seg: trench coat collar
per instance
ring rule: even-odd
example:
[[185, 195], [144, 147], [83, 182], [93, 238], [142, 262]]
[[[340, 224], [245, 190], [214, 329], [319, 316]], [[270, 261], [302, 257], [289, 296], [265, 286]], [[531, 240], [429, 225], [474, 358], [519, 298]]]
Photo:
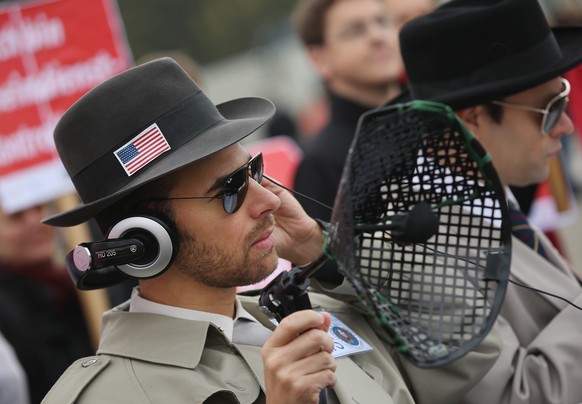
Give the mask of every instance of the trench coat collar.
[[[117, 309], [113, 309], [104, 314], [103, 321], [103, 329], [109, 329], [103, 336], [96, 354], [107, 354], [128, 357], [140, 360], [192, 369], [196, 367], [200, 361], [205, 346], [214, 345], [231, 345], [226, 336], [217, 328], [209, 322], [187, 320], [149, 313], [132, 313]], [[169, 325], [174, 332], [167, 333]], [[134, 344], [136, 340], [140, 340], [140, 344]], [[142, 338], [145, 334], [149, 338]], [[183, 338], [186, 334], [190, 338]], [[204, 345], [199, 342], [206, 341]]]

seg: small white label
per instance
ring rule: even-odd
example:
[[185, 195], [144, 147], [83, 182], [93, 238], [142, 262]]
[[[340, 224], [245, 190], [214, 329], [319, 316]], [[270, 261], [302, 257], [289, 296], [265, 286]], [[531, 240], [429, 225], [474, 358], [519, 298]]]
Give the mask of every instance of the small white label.
[[[334, 342], [334, 348], [332, 353], [335, 358], [357, 354], [373, 350], [373, 347], [369, 345], [369, 344], [334, 315], [330, 313], [331, 319], [331, 324], [328, 333]], [[276, 325], [279, 324], [275, 318], [270, 320]]]

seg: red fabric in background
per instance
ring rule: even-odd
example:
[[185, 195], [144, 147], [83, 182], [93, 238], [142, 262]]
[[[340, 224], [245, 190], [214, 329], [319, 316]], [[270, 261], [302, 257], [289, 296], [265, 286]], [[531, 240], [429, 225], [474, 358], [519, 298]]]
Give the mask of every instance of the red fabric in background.
[[578, 136], [578, 140], [582, 142], [582, 64], [574, 69], [565, 74], [565, 76], [569, 81], [571, 85], [570, 101], [568, 109], [570, 116], [572, 119]]

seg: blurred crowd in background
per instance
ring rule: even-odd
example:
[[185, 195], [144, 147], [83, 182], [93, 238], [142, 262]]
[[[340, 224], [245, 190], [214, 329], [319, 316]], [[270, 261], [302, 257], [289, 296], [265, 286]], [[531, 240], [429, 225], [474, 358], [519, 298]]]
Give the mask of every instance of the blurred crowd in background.
[[[271, 136], [288, 135], [300, 146], [325, 126], [329, 119], [328, 100], [324, 87], [292, 27], [290, 17], [295, 4], [293, 0], [186, 1], [178, 0], [119, 0], [118, 5], [134, 60], [139, 64], [160, 56], [172, 56], [195, 77], [208, 96], [215, 102], [251, 95], [268, 98], [277, 105], [278, 114], [271, 124], [248, 138], [247, 143]], [[45, 213], [45, 206], [39, 206], [12, 216], [0, 211], [0, 307], [0, 331], [12, 345], [32, 387], [24, 395], [30, 397], [30, 402], [37, 403], [73, 359], [89, 354], [92, 350], [91, 343], [72, 283], [63, 269], [63, 250], [58, 248], [59, 236], [51, 229], [38, 223]], [[582, 24], [582, 2], [578, 0], [540, 0], [550, 21], [555, 24]], [[574, 192], [578, 194], [582, 191], [582, 134], [564, 138], [566, 171]], [[582, 99], [572, 99], [572, 116], [582, 128]], [[118, 304], [127, 297], [129, 288], [111, 289], [111, 304]], [[582, 69], [568, 77], [574, 88], [578, 87], [578, 98], [582, 92]], [[570, 259], [582, 267], [582, 259], [572, 249]]]

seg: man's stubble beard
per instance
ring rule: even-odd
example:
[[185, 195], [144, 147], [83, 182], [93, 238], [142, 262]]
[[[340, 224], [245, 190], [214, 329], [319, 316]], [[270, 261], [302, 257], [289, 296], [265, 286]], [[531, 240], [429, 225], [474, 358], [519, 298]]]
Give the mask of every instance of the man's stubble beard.
[[277, 257], [274, 246], [256, 257], [251, 257], [251, 246], [258, 236], [274, 223], [273, 215], [269, 215], [258, 224], [244, 239], [242, 245], [235, 246], [234, 249], [227, 249], [220, 245], [212, 245], [199, 241], [189, 232], [179, 227], [180, 247], [175, 260], [175, 266], [184, 274], [207, 286], [219, 288], [228, 288], [253, 284], [262, 281], [272, 273], [277, 265]]

